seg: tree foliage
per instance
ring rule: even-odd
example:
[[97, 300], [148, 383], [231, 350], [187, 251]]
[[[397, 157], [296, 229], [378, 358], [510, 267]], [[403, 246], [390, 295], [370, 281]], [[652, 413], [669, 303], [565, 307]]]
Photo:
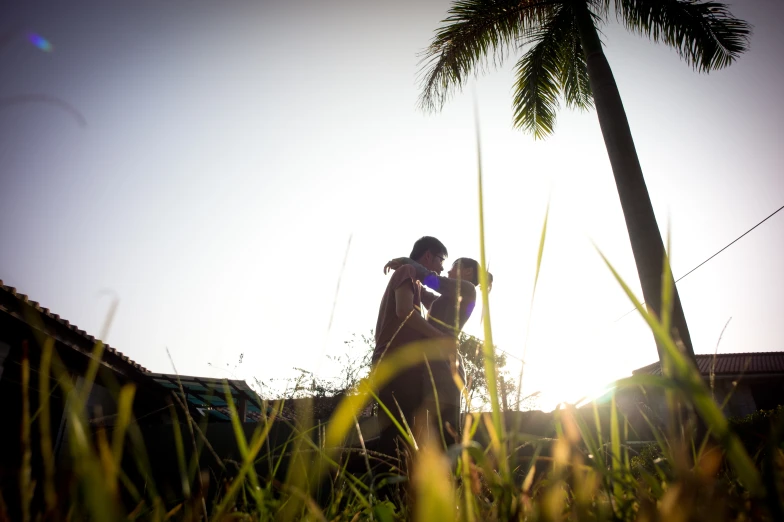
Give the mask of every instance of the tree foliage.
[[[350, 340], [344, 341], [345, 352], [339, 355], [326, 355], [338, 372], [332, 375], [319, 375], [301, 368], [295, 368], [299, 375], [278, 379], [272, 378], [264, 382], [257, 381], [257, 386], [261, 388], [263, 397], [269, 399], [278, 398], [333, 397], [352, 393], [357, 387], [360, 381], [369, 374], [375, 341], [372, 330], [369, 335], [361, 334], [353, 334]], [[458, 339], [458, 348], [466, 374], [466, 385], [471, 411], [480, 411], [489, 404], [489, 394], [483, 359], [482, 340], [461, 332]], [[514, 380], [506, 369], [507, 356], [497, 350], [495, 363], [499, 376], [499, 396], [508, 396], [510, 402], [516, 389]]]
[[515, 67], [515, 81], [513, 89], [514, 125], [541, 139], [553, 133], [558, 109], [562, 99], [568, 108], [588, 109], [593, 106], [593, 96], [589, 82], [585, 44], [581, 37], [578, 19], [587, 10], [594, 27], [615, 19], [631, 31], [673, 48], [684, 61], [699, 72], [708, 72], [730, 66], [748, 47], [752, 28], [744, 21], [734, 18], [726, 5], [718, 2], [690, 0], [456, 0], [430, 44], [422, 53], [420, 108], [437, 112], [451, 96], [462, 88], [471, 76], [484, 72], [490, 66], [500, 66], [511, 54], [522, 53]]
[[[462, 361], [466, 375], [466, 386], [470, 411], [480, 411], [486, 408], [490, 400], [485, 370], [484, 359], [484, 354], [482, 350], [483, 341], [476, 337], [461, 332], [458, 338], [458, 351], [462, 357]], [[514, 380], [505, 368], [507, 363], [507, 355], [495, 349], [495, 364], [499, 378], [499, 395], [505, 403], [506, 397], [513, 398], [516, 387]]]

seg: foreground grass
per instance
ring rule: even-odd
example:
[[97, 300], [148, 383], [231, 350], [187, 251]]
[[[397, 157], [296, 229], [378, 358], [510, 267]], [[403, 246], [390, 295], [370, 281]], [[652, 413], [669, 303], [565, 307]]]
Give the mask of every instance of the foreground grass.
[[[406, 425], [398, 427], [411, 446], [406, 458], [391, 463], [365, 447], [363, 437], [354, 449], [344, 447], [347, 436], [359, 429], [355, 416], [372, 397], [371, 381], [362, 381], [358, 393], [344, 399], [327, 425], [312, 429], [303, 418], [283, 444], [272, 447], [269, 437], [282, 404], [275, 404], [247, 438], [228, 392], [239, 461], [224, 461], [217, 473], [199, 469], [199, 452], [209, 451], [191, 435], [201, 429], [180, 405], [172, 405], [172, 437], [176, 446], [179, 482], [175, 484], [155, 484], [140, 432], [132, 414], [134, 386], [119, 387], [117, 423], [111, 433], [90, 429], [85, 408], [92, 380], [75, 388], [63, 374], [54, 376], [71, 399], [67, 403], [69, 452], [73, 462], [73, 488], [56, 484], [50, 437], [41, 437], [39, 444], [32, 444], [31, 432], [47, 433], [48, 389], [41, 385], [39, 411], [29, 412], [29, 398], [25, 397], [24, 457], [20, 485], [23, 520], [380, 520], [459, 520], [468, 522], [506, 520], [782, 520], [784, 457], [781, 435], [784, 413], [761, 413], [730, 423], [711, 399], [710, 390], [654, 317], [645, 316], [666, 352], [665, 377], [634, 377], [616, 382], [616, 393], [631, 387], [661, 388], [667, 396], [672, 417], [663, 423], [650, 422], [657, 442], [637, 452], [627, 444], [629, 425], [612, 397], [608, 405], [579, 410], [569, 405], [555, 411], [555, 437], [527, 435], [524, 426], [510, 425], [499, 412], [466, 417], [460, 442], [445, 446], [439, 437], [416, 441]], [[443, 347], [432, 343], [417, 343], [397, 352], [372, 375], [376, 387], [402, 368], [415, 363], [422, 352], [436, 359]], [[42, 346], [41, 383], [58, 367], [51, 339]], [[31, 479], [31, 461], [41, 456], [45, 471], [39, 485]], [[609, 430], [603, 428], [598, 410], [609, 408]], [[23, 381], [28, 385], [31, 367], [23, 360]], [[754, 443], [749, 433], [768, 435]], [[146, 478], [142, 483], [129, 480], [132, 475]], [[326, 430], [315, 438], [314, 429]], [[164, 489], [177, 494], [162, 495]]]
[[[57, 360], [53, 339], [43, 339], [39, 380], [39, 410], [31, 413], [29, 394], [24, 393], [22, 443], [23, 451], [19, 490], [22, 520], [380, 520], [459, 520], [468, 522], [506, 520], [784, 520], [784, 455], [782, 439], [784, 416], [780, 411], [762, 424], [770, 427], [757, 444], [738, 437], [754, 425], [758, 436], [761, 415], [731, 424], [711, 397], [711, 391], [669, 334], [668, 316], [658, 319], [647, 312], [608, 263], [619, 283], [648, 324], [662, 350], [664, 376], [634, 376], [617, 382], [614, 393], [639, 386], [664, 391], [671, 418], [649, 423], [657, 442], [637, 453], [627, 444], [629, 424], [617, 408], [614, 394], [609, 404], [609, 430], [603, 430], [597, 403], [593, 403], [593, 417], [568, 405], [555, 412], [555, 437], [527, 435], [524, 426], [510, 425], [501, 413], [497, 393], [491, 392], [492, 413], [466, 417], [459, 443], [444, 445], [442, 436], [416, 441], [407, 425], [397, 426], [409, 447], [402, 459], [391, 462], [366, 448], [356, 416], [374, 396], [372, 391], [425, 354], [431, 361], [443, 356], [445, 345], [433, 342], [414, 343], [392, 354], [340, 404], [327, 424], [313, 427], [304, 413], [291, 428], [291, 436], [281, 445], [270, 445], [270, 434], [283, 403], [273, 404], [248, 438], [226, 388], [239, 460], [219, 460], [218, 472], [199, 468], [200, 457], [210, 449], [196, 436], [204, 430], [188, 414], [183, 395], [175, 393], [170, 410], [179, 482], [172, 484], [155, 484], [140, 429], [133, 417], [134, 385], [116, 388], [117, 421], [110, 433], [89, 427], [86, 406], [103, 348], [97, 343], [85, 380], [77, 388]], [[56, 481], [49, 420], [50, 375], [65, 394], [69, 452], [73, 466], [70, 487]], [[488, 376], [495, 373], [492, 343], [485, 343]], [[29, 390], [31, 369], [25, 357], [22, 367], [22, 389]], [[38, 483], [32, 479], [32, 461], [38, 459], [44, 464]], [[355, 433], [360, 445], [346, 449], [347, 436]], [[665, 286], [664, 305], [671, 303], [671, 282]], [[42, 435], [34, 445], [31, 435], [34, 431]], [[0, 517], [9, 518], [2, 503]]]

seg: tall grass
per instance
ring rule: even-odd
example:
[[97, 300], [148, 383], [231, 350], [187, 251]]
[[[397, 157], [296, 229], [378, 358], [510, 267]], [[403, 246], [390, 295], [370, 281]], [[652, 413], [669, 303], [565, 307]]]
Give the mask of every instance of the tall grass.
[[[485, 366], [491, 406], [490, 414], [466, 415], [459, 441], [448, 446], [443, 435], [417, 441], [407, 422], [399, 423], [389, 414], [396, 404], [379, 404], [379, 416], [389, 416], [401, 435], [405, 458], [389, 459], [370, 450], [356, 417], [368, 402], [377, 398], [376, 391], [397, 373], [425, 359], [431, 362], [444, 358], [452, 341], [420, 341], [390, 353], [357, 388], [342, 400], [325, 426], [314, 425], [303, 408], [287, 439], [279, 444], [270, 440], [283, 404], [259, 404], [263, 415], [247, 437], [227, 384], [225, 394], [239, 459], [220, 458], [211, 447], [202, 427], [190, 415], [182, 387], [169, 408], [176, 459], [177, 484], [156, 484], [138, 421], [133, 417], [134, 384], [113, 385], [118, 414], [110, 435], [89, 425], [87, 405], [98, 371], [103, 345], [97, 342], [83, 381], [77, 386], [58, 358], [53, 339], [40, 339], [39, 411], [30, 415], [30, 367], [26, 351], [22, 363], [23, 406], [22, 459], [18, 492], [2, 491], [5, 498], [18, 493], [23, 520], [254, 520], [389, 521], [606, 520], [780, 520], [784, 459], [780, 426], [761, 451], [748, 452], [697, 371], [669, 333], [673, 283], [666, 258], [661, 318], [647, 311], [605, 257], [599, 252], [611, 273], [653, 333], [662, 354], [663, 376], [641, 375], [617, 381], [614, 395], [635, 387], [665, 392], [672, 416], [661, 424], [642, 411], [657, 441], [642, 452], [628, 444], [630, 425], [613, 395], [609, 405], [609, 430], [603, 429], [599, 404], [595, 401], [587, 410], [565, 405], [556, 410], [553, 436], [530, 435], [521, 424], [508, 425], [498, 397], [490, 310], [485, 269], [480, 270], [483, 310]], [[64, 392], [73, 488], [62, 488], [57, 484], [50, 424], [51, 381]], [[477, 140], [481, 267], [486, 267], [481, 147]], [[36, 451], [43, 463], [40, 485], [32, 481], [32, 456]], [[538, 275], [546, 233], [546, 215], [536, 264]], [[211, 471], [203, 467], [205, 450], [217, 464]], [[40, 448], [30, 442], [34, 424], [40, 433]], [[347, 438], [356, 431], [360, 445], [347, 448]]]

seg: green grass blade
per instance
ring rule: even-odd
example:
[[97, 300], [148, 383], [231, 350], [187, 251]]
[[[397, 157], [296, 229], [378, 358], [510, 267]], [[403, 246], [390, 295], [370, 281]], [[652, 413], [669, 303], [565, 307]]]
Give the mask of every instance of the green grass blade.
[[416, 499], [414, 506], [414, 521], [421, 522], [452, 522], [457, 520], [455, 488], [451, 478], [448, 461], [434, 444], [426, 444], [422, 450], [417, 455], [417, 464], [414, 468], [413, 482]]
[[41, 456], [44, 468], [44, 480], [43, 487], [46, 512], [51, 514], [57, 507], [57, 496], [54, 482], [55, 476], [54, 459], [51, 436], [51, 423], [50, 402], [51, 398], [50, 387], [50, 376], [54, 344], [54, 338], [48, 337], [45, 341], [42, 348], [41, 361], [39, 376], [39, 406], [41, 413], [39, 421], [39, 428], [41, 448]]
[[31, 506], [34, 486], [32, 480], [32, 465], [30, 403], [29, 395], [30, 387], [30, 367], [28, 347], [28, 342], [24, 340], [21, 367], [22, 405], [21, 434], [21, 449], [22, 455], [21, 464], [19, 472], [19, 484], [21, 497], [22, 517], [23, 522], [29, 522], [31, 518]]
[[99, 439], [99, 454], [102, 458], [104, 469], [106, 486], [107, 490], [113, 494], [118, 492], [118, 482], [121, 472], [123, 444], [127, 427], [130, 421], [132, 403], [135, 386], [129, 383], [123, 387], [118, 395], [117, 408], [117, 415], [112, 435], [112, 443], [110, 447], [104, 433]]
[[216, 508], [211, 520], [220, 522], [239, 491], [244, 482], [244, 477], [254, 468], [255, 460], [272, 428], [275, 416], [273, 415], [260, 431], [258, 435], [252, 439], [243, 460], [239, 470], [226, 493]]
[[447, 447], [446, 439], [444, 433], [442, 416], [441, 415], [440, 406], [437, 387], [436, 387], [430, 364], [427, 358], [425, 356], [425, 361], [426, 367], [428, 371], [429, 378], [435, 402], [438, 426], [443, 449]]
[[515, 402], [517, 411], [520, 411], [520, 407], [522, 387], [525, 363], [526, 358], [534, 301], [538, 284], [547, 233], [547, 228], [549, 217], [549, 212], [550, 204], [548, 200], [544, 219], [540, 236], [540, 240], [537, 253], [536, 267], [531, 298], [526, 325], [526, 330], [523, 349], [521, 368], [518, 381], [516, 400]]
[[670, 241], [671, 235], [668, 227], [667, 246], [663, 255], [662, 272], [662, 295], [660, 316], [663, 329], [669, 333], [671, 330], [671, 321], [673, 308], [674, 292], [674, 283], [669, 260], [670, 246]]
[[506, 439], [504, 422], [502, 421], [498, 391], [498, 382], [497, 369], [495, 363], [495, 350], [492, 332], [488, 288], [487, 264], [485, 246], [485, 236], [483, 182], [480, 131], [479, 126], [478, 111], [475, 105], [475, 128], [477, 144], [477, 168], [478, 178], [480, 262], [479, 279], [482, 295], [484, 340], [483, 345], [485, 373], [492, 411], [492, 415], [495, 432], [502, 442], [498, 448], [498, 458], [500, 470], [502, 477], [509, 478], [508, 462], [506, 456]]
[[181, 491], [185, 499], [190, 498], [190, 487], [186, 465], [184, 447], [182, 435], [182, 431], [180, 427], [180, 423], [173, 403], [169, 403], [169, 410], [171, 418], [173, 435], [178, 468], [180, 475], [181, 487]]
[[728, 458], [743, 485], [755, 496], [762, 496], [764, 492], [760, 476], [748, 454], [737, 436], [731, 432], [726, 418], [711, 397], [710, 391], [706, 386], [699, 373], [675, 345], [668, 331], [663, 328], [662, 324], [644, 309], [639, 301], [604, 255], [598, 252], [623, 290], [646, 322], [672, 363], [675, 377], [691, 390], [690, 398], [697, 411], [725, 449]]
[[[225, 378], [224, 381], [224, 387], [225, 399], [229, 409], [231, 422], [235, 437], [240, 453], [244, 461], [248, 458], [249, 452], [247, 441], [239, 417], [228, 382]], [[255, 466], [251, 466], [248, 471], [248, 475], [252, 488], [252, 493], [257, 509], [260, 509], [263, 503], [261, 490], [255, 468]], [[260, 435], [261, 425], [257, 425], [253, 435], [256, 437]]]
[[[610, 420], [611, 454], [611, 466], [616, 475], [619, 475], [622, 467], [621, 444], [619, 423], [616, 400], [615, 394], [613, 394], [611, 400]], [[613, 489], [617, 499], [621, 492], [620, 487], [616, 482]]]
[[100, 365], [104, 349], [104, 345], [102, 341], [98, 340], [95, 344], [91, 354], [87, 370], [84, 377], [78, 400], [82, 407], [86, 406], [88, 399]]
[[610, 402], [610, 459], [612, 471], [613, 496], [615, 497], [614, 507], [619, 508], [623, 503], [623, 486], [620, 481], [624, 471], [623, 466], [623, 457], [621, 454], [621, 438], [620, 427], [618, 424], [618, 407], [615, 400], [615, 393], [613, 393]]
[[85, 506], [92, 517], [97, 520], [112, 520], [117, 518], [117, 507], [106, 486], [103, 470], [99, 458], [91, 445], [90, 429], [86, 418], [84, 404], [81, 396], [70, 381], [70, 376], [62, 371], [58, 376], [61, 388], [66, 391], [66, 428], [68, 432], [68, 441], [69, 449], [74, 466], [74, 472], [85, 494]]
[[370, 391], [370, 395], [377, 401], [379, 407], [387, 416], [390, 421], [394, 424], [398, 431], [406, 440], [406, 441], [410, 446], [415, 447], [416, 445], [411, 434], [409, 429], [400, 424], [395, 417], [388, 408], [378, 397], [374, 392]]
[[[597, 416], [597, 438], [594, 437], [587, 423], [577, 410], [573, 411], [573, 418], [577, 426], [583, 441], [587, 449], [593, 457], [597, 464], [597, 468], [604, 469], [605, 460], [601, 446], [601, 427]], [[593, 401], [593, 409], [598, 417], [595, 401]]]
[[471, 440], [469, 434], [472, 421], [472, 416], [466, 415], [466, 423], [463, 428], [462, 435], [462, 448], [460, 459], [461, 464], [460, 469], [462, 480], [462, 489], [464, 504], [464, 520], [467, 522], [475, 522], [477, 507], [472, 488], [474, 482], [471, 470], [471, 459], [467, 448]]

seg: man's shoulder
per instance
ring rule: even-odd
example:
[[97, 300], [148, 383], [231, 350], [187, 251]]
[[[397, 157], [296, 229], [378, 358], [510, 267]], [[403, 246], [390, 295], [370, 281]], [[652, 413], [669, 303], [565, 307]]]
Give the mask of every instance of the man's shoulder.
[[416, 269], [411, 264], [406, 264], [397, 269], [395, 275], [399, 275], [404, 278], [416, 279]]
[[411, 280], [412, 284], [416, 279], [416, 270], [413, 266], [409, 265], [404, 265], [395, 270], [388, 283], [388, 287], [392, 288], [396, 288], [401, 284], [407, 280]]

